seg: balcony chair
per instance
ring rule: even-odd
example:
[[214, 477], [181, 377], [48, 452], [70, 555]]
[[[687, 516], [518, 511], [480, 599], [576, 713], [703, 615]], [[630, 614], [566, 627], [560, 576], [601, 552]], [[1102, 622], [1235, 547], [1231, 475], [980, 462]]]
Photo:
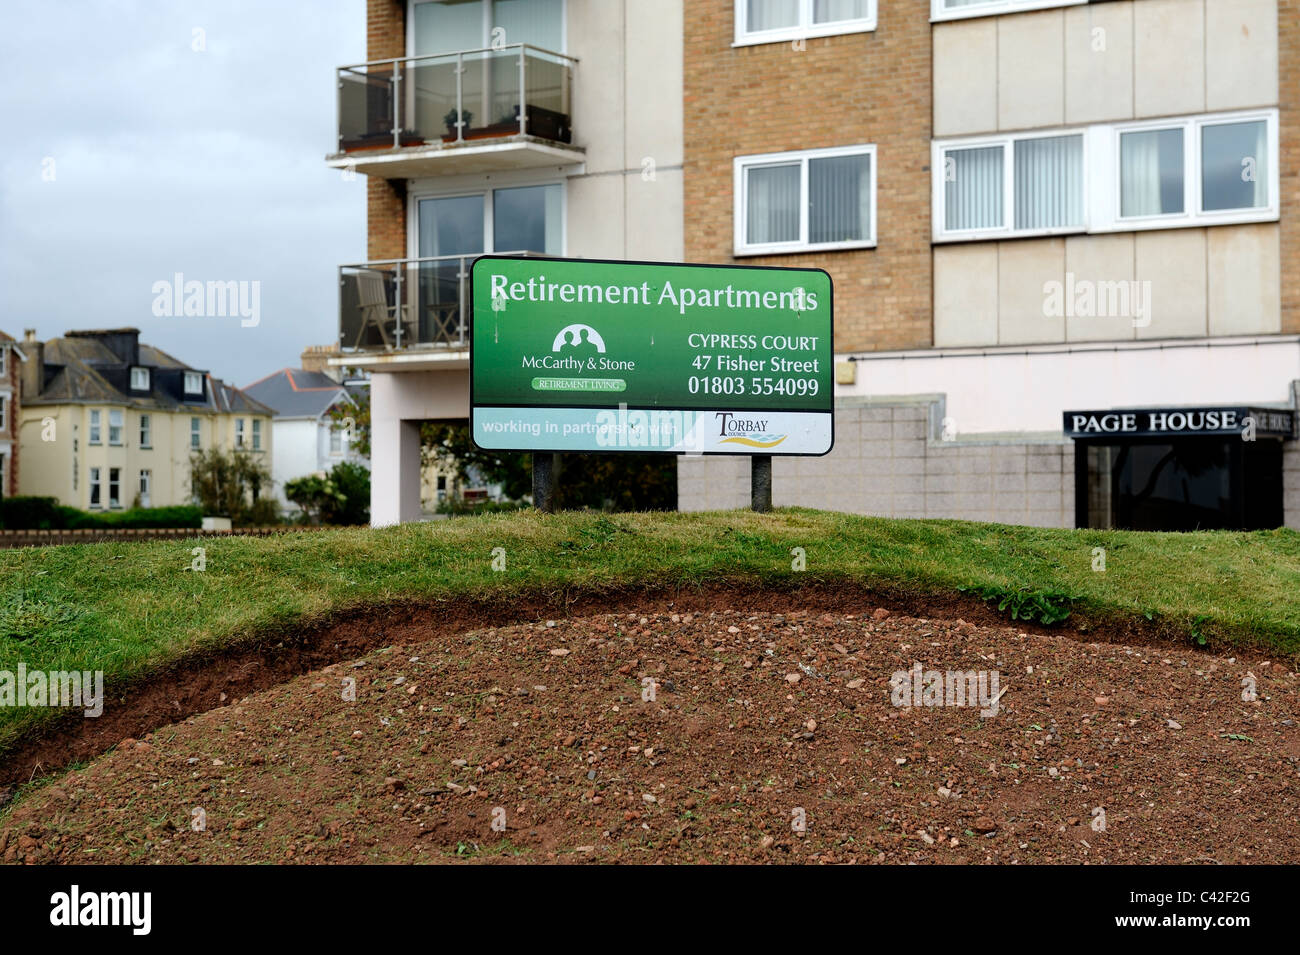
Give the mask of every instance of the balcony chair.
[[[356, 276], [359, 308], [362, 320], [352, 348], [358, 348], [367, 331], [373, 327], [378, 331], [385, 348], [393, 348], [388, 329], [390, 323], [396, 333], [396, 306], [388, 303], [383, 277], [378, 271], [359, 272]], [[402, 303], [403, 341], [410, 342], [417, 338], [415, 324], [411, 317], [410, 301]]]

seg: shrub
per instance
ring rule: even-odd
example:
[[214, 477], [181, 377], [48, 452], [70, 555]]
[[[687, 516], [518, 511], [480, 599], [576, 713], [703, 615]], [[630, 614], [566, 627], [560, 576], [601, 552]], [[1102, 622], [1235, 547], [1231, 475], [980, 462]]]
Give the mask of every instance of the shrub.
[[16, 496], [0, 500], [0, 528], [17, 529], [40, 529], [63, 528], [57, 500], [53, 497], [27, 496]]
[[123, 511], [90, 512], [58, 504], [57, 499], [44, 497], [14, 497], [0, 501], [0, 527], [11, 529], [95, 529], [122, 528], [199, 528], [201, 524], [201, 512], [198, 507], [184, 506], [149, 508], [133, 508]]

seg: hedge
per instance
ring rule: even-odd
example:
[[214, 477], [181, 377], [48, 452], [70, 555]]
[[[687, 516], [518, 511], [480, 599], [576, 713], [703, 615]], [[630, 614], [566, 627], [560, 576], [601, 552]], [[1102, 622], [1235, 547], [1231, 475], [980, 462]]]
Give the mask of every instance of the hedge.
[[195, 506], [180, 506], [149, 508], [131, 508], [123, 511], [89, 512], [60, 505], [54, 497], [20, 496], [0, 500], [0, 529], [98, 529], [121, 528], [200, 528], [202, 521], [202, 510]]

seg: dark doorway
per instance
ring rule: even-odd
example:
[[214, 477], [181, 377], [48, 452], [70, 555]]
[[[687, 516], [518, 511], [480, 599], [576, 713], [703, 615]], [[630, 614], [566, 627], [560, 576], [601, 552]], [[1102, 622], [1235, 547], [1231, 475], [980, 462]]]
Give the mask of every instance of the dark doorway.
[[1268, 438], [1254, 441], [1218, 436], [1176, 438], [1137, 438], [1115, 441], [1076, 441], [1076, 523], [1080, 527], [1167, 531], [1274, 528], [1282, 525], [1282, 461], [1280, 440]]

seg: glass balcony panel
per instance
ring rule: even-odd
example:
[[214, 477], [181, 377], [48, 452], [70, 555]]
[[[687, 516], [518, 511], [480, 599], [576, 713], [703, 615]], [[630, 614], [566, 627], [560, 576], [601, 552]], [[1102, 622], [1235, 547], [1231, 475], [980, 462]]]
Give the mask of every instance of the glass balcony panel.
[[[571, 105], [572, 59], [519, 44], [498, 49], [471, 50], [339, 69], [339, 137], [341, 151], [381, 147], [413, 146], [440, 142], [444, 144], [518, 135], [522, 132], [539, 139], [571, 144]], [[401, 135], [393, 136], [394, 97], [400, 98]], [[521, 104], [527, 121], [521, 122]]]
[[348, 68], [339, 71], [339, 146], [341, 150], [392, 145], [393, 139], [392, 128], [393, 116], [394, 72], [391, 63], [370, 69]]

